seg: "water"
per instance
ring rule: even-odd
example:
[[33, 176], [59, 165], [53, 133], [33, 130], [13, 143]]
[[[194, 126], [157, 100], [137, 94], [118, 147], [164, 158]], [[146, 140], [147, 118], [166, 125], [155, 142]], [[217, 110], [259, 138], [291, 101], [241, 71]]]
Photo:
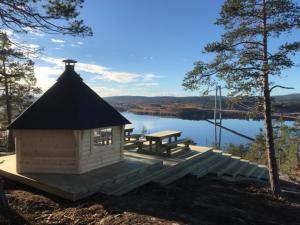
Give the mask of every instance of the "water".
[[[182, 131], [182, 137], [189, 137], [193, 139], [198, 145], [207, 146], [213, 145], [215, 138], [215, 130], [214, 125], [202, 120], [201, 121], [191, 120], [186, 120], [175, 118], [168, 118], [156, 116], [142, 115], [138, 115], [131, 113], [126, 112], [122, 114], [133, 124], [129, 126], [134, 127], [134, 133], [140, 133], [144, 126], [147, 130], [147, 133], [151, 133], [164, 130], [173, 130]], [[222, 119], [222, 125], [229, 128], [239, 132], [250, 137], [254, 138], [259, 132], [259, 130], [263, 128], [263, 121], [248, 120], [236, 119]], [[223, 147], [230, 143], [235, 144], [246, 144], [252, 142], [249, 140], [244, 138], [230, 132], [226, 130], [222, 129], [221, 132], [221, 146]], [[287, 122], [288, 125], [292, 124], [292, 122]], [[219, 133], [219, 128], [217, 128], [217, 129]]]

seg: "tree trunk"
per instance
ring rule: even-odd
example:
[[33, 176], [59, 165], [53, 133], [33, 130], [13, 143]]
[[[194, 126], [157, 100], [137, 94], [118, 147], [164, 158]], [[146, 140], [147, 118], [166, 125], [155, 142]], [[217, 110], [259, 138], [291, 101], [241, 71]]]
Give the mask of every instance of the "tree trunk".
[[278, 198], [280, 194], [280, 187], [278, 169], [276, 158], [274, 143], [273, 133], [271, 107], [271, 102], [270, 97], [269, 86], [268, 75], [264, 77], [263, 81], [264, 85], [264, 118], [266, 133], [266, 149], [268, 162], [269, 174], [269, 178], [271, 190], [275, 196], [276, 197]]
[[263, 25], [262, 29], [263, 37], [263, 76], [262, 80], [263, 82], [264, 104], [264, 118], [266, 133], [266, 149], [268, 162], [269, 174], [270, 187], [272, 192], [277, 199], [280, 194], [280, 187], [278, 170], [275, 151], [272, 122], [272, 111], [270, 95], [269, 80], [268, 56], [268, 41], [267, 36], [268, 38], [267, 27], [267, 19], [266, 2], [267, 1], [263, 0], [263, 7], [262, 11], [263, 17]]
[[3, 185], [3, 181], [1, 177], [0, 178], [0, 212], [7, 212], [9, 209], [8, 203], [6, 198]]
[[[6, 69], [5, 62], [4, 60], [2, 61], [3, 67], [4, 85], [5, 86], [4, 90], [5, 94], [6, 110], [7, 118], [7, 124], [9, 125], [12, 121], [12, 112], [10, 98], [8, 83], [8, 78], [6, 73]], [[7, 147], [8, 151], [14, 151], [14, 140], [13, 135], [11, 131], [9, 131], [8, 136], [7, 143]]]
[[299, 142], [297, 139], [296, 149], [296, 153], [297, 165], [298, 169], [300, 169], [300, 147]]

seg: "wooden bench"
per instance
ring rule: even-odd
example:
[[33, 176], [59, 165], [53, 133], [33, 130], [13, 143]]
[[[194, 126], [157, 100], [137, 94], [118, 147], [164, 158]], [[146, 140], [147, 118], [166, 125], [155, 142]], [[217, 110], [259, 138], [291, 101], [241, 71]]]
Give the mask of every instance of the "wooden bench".
[[132, 134], [130, 135], [132, 139], [133, 137], [136, 141], [137, 140], [143, 135], [141, 134]]
[[137, 145], [138, 151], [138, 152], [142, 152], [143, 148], [144, 142], [146, 142], [146, 140], [138, 140], [136, 141], [135, 142], [136, 147]]
[[183, 138], [185, 139], [180, 139], [174, 142], [162, 144], [162, 146], [163, 146], [168, 149], [170, 149], [175, 147], [179, 144], [184, 144], [186, 148], [187, 146], [188, 148], [191, 143], [192, 143], [192, 139], [188, 138]]
[[188, 149], [190, 144], [192, 143], [192, 139], [188, 138], [183, 138], [185, 139], [180, 139], [174, 142], [162, 144], [162, 148], [163, 147], [167, 150], [167, 154], [170, 155], [171, 155], [172, 150], [177, 150], [181, 148], [177, 145], [180, 144], [184, 144], [184, 147], [180, 147], [183, 149]]
[[125, 142], [128, 143], [133, 143], [138, 140], [139, 140], [139, 139], [141, 136], [141, 134], [132, 134], [128, 135], [125, 135]]
[[133, 132], [134, 128], [130, 127], [125, 127], [124, 132], [124, 140], [125, 142], [130, 141], [131, 137], [131, 133]]

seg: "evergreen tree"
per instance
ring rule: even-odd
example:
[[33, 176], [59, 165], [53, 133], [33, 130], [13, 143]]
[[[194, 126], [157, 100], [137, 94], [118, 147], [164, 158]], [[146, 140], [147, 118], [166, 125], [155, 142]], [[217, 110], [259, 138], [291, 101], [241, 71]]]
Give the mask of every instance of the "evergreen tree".
[[88, 26], [84, 25], [83, 20], [78, 19], [79, 13], [78, 9], [82, 7], [84, 0], [0, 0], [0, 27], [9, 29], [18, 32], [25, 32], [32, 31], [39, 32], [56, 33], [72, 35], [82, 35], [80, 36], [92, 35], [92, 31]]
[[[83, 20], [78, 19], [79, 13], [78, 9], [82, 7], [84, 0], [0, 0], [0, 29], [6, 28], [18, 33], [37, 32], [56, 33], [76, 36], [80, 35], [83, 36], [92, 35], [92, 31], [90, 27], [84, 25]], [[33, 62], [25, 57], [23, 53], [16, 50], [11, 46], [12, 42], [10, 42], [6, 34], [1, 32], [0, 43], [0, 84], [3, 92], [0, 97], [1, 104], [5, 106], [5, 110], [0, 109], [0, 113], [5, 112], [0, 118], [5, 119], [7, 125], [10, 123], [14, 114], [23, 109], [33, 98], [32, 94], [41, 92], [35, 86], [36, 80], [33, 74]], [[7, 205], [4, 193], [0, 186], [0, 201], [6, 204], [0, 204], [0, 211], [5, 209], [4, 205]], [[9, 132], [9, 149], [13, 149], [13, 138], [11, 132]], [[19, 48], [21, 47], [16, 43], [14, 43]]]
[[[36, 79], [34, 75], [34, 65], [32, 61], [26, 57], [24, 53], [14, 48], [6, 33], [0, 32], [0, 47], [1, 51], [0, 58], [0, 88], [2, 92], [0, 95], [0, 100], [1, 106], [5, 106], [3, 118], [3, 121], [0, 121], [4, 126], [8, 125], [12, 122], [12, 118], [16, 117], [20, 113], [33, 102], [35, 95], [40, 93], [42, 91], [36, 87]], [[8, 145], [9, 150], [14, 150], [13, 139], [11, 132], [9, 132]]]
[[262, 130], [261, 129], [259, 133], [256, 137], [254, 141], [250, 144], [249, 151], [246, 153], [245, 158], [251, 161], [256, 162], [260, 164], [267, 165], [267, 160], [265, 148], [265, 137]]
[[274, 136], [275, 142], [274, 140], [275, 146], [275, 152], [278, 164], [279, 170], [282, 171], [282, 167], [285, 163], [287, 159], [286, 156], [288, 155], [286, 154], [288, 147], [289, 149], [290, 141], [289, 132], [289, 128], [284, 122], [283, 118], [280, 118], [273, 123], [275, 128], [274, 131]]
[[[281, 119], [275, 121], [274, 126], [274, 142], [276, 157], [278, 164], [279, 171], [283, 174], [291, 175], [295, 175], [295, 173], [298, 168], [299, 162], [299, 158], [297, 152], [300, 140], [300, 122], [300, 118], [291, 126], [286, 125], [285, 121]], [[265, 136], [261, 130], [254, 140], [251, 144], [243, 145], [237, 145], [231, 144], [226, 147], [226, 151], [236, 156], [242, 157], [256, 163], [260, 164], [267, 165], [266, 151], [265, 146]]]
[[291, 129], [290, 127], [290, 134], [292, 141], [293, 139], [294, 145], [294, 151], [291, 153], [290, 153], [294, 158], [293, 163], [294, 161], [294, 167], [297, 169], [295, 170], [300, 169], [300, 117], [298, 117], [298, 118], [294, 123], [292, 127]]
[[216, 82], [220, 81], [224, 82], [229, 91], [229, 95], [244, 95], [253, 96], [262, 93], [263, 110], [265, 125], [265, 144], [269, 170], [271, 190], [277, 198], [280, 192], [279, 178], [274, 146], [272, 122], [272, 112], [270, 95], [272, 90], [280, 85], [271, 86], [269, 79], [269, 75], [281, 75], [281, 70], [295, 66], [291, 56], [297, 52], [300, 48], [300, 42], [294, 42], [288, 43], [284, 40], [276, 47], [274, 42], [270, 49], [270, 41], [296, 29], [300, 23], [300, 9], [297, 3], [290, 0], [226, 0], [222, 7], [219, 18], [217, 19], [216, 24], [224, 27], [224, 32], [221, 37], [221, 41], [216, 41], [207, 45], [204, 52], [209, 53], [214, 53], [216, 56], [213, 61], [209, 63], [201, 62], [196, 62], [193, 70], [187, 73], [182, 85], [187, 89], [192, 90], [197, 90], [204, 86], [207, 87], [215, 86]]
[[232, 155], [244, 158], [245, 156], [249, 151], [249, 145], [244, 145], [242, 144], [238, 145], [232, 144], [230, 144], [225, 147], [227, 153], [232, 154]]

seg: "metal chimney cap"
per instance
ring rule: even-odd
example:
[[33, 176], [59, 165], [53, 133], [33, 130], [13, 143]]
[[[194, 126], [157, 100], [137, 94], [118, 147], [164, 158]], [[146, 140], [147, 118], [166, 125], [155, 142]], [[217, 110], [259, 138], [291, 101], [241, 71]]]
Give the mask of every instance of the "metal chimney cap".
[[77, 61], [70, 59], [66, 59], [62, 61], [67, 65], [72, 64], [78, 63], [77, 62]]
[[66, 59], [62, 61], [65, 63], [65, 69], [68, 70], [74, 70], [75, 65], [77, 62], [77, 61], [69, 59]]

